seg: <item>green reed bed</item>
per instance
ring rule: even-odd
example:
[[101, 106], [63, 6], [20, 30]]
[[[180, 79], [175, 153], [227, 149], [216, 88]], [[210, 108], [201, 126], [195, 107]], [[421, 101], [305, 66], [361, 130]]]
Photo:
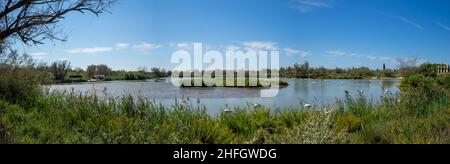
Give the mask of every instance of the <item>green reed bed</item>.
[[432, 90], [419, 89], [385, 97], [378, 103], [373, 103], [362, 95], [355, 97], [348, 96], [345, 100], [338, 101], [335, 105], [313, 109], [295, 108], [291, 109], [273, 110], [267, 108], [241, 107], [236, 107], [232, 113], [222, 112], [215, 116], [209, 115], [204, 108], [193, 105], [186, 101], [180, 100], [170, 107], [159, 105], [153, 101], [142, 97], [136, 100], [130, 96], [126, 96], [120, 99], [73, 93], [51, 93], [38, 98], [32, 107], [25, 108], [0, 101], [0, 131], [1, 143], [154, 143], [158, 144], [171, 143], [219, 144], [240, 143], [250, 144], [263, 143], [269, 144], [276, 143], [288, 144], [293, 143], [321, 144], [340, 143], [450, 143], [450, 120], [449, 95], [448, 90], [440, 88]]

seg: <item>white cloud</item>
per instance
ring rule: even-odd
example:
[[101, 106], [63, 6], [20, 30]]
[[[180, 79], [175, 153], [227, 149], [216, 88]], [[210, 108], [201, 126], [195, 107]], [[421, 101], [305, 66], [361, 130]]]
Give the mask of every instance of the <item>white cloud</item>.
[[293, 0], [291, 6], [293, 8], [297, 10], [302, 13], [306, 13], [314, 11], [320, 8], [331, 8], [333, 7], [332, 2], [332, 0]]
[[158, 44], [153, 44], [145, 42], [142, 43], [137, 45], [132, 46], [134, 47], [133, 48], [145, 50], [152, 49], [157, 49], [163, 47], [162, 45]]
[[79, 48], [68, 50], [66, 52], [74, 54], [94, 54], [108, 52], [112, 51], [114, 49], [111, 47], [94, 47], [90, 48]]
[[228, 46], [226, 48], [227, 51], [234, 51], [241, 50], [241, 47], [232, 45]]
[[193, 44], [191, 43], [179, 43], [176, 45], [177, 47], [182, 49], [191, 47]]
[[442, 28], [448, 31], [450, 31], [450, 27], [440, 22], [435, 23]]
[[130, 47], [130, 44], [126, 43], [118, 43], [117, 45], [116, 43], [116, 48], [120, 50], [127, 49]]
[[378, 11], [380, 14], [390, 18], [398, 20], [402, 22], [411, 26], [420, 30], [423, 30], [423, 26], [405, 17], [404, 16], [391, 14], [383, 11]]
[[48, 59], [47, 53], [41, 52], [37, 52], [35, 53], [30, 53], [30, 55], [33, 59], [37, 60], [41, 60]]
[[325, 56], [332, 57], [351, 57], [362, 58], [370, 60], [393, 60], [392, 58], [384, 56], [378, 57], [373, 55], [369, 55], [354, 53], [347, 52], [339, 50], [332, 50], [330, 51], [326, 51], [327, 55]]
[[246, 47], [244, 48], [247, 50], [252, 50], [257, 51], [261, 50], [270, 51], [275, 51], [280, 49], [276, 46], [278, 44], [274, 42], [267, 42], [257, 41], [253, 41], [251, 42], [243, 42], [242, 45]]
[[298, 56], [303, 57], [301, 58], [307, 57], [311, 55], [311, 52], [307, 51], [298, 50], [290, 48], [285, 48], [284, 50], [287, 56]]
[[385, 56], [381, 57], [378, 59], [383, 60], [392, 60], [394, 59], [390, 57], [386, 57]]
[[405, 23], [410, 25], [418, 29], [422, 30], [423, 28], [422, 26], [417, 23], [414, 22], [405, 17], [401, 16], [398, 18]]
[[163, 45], [157, 44], [151, 44], [146, 42], [142, 42], [141, 44], [132, 45], [128, 43], [119, 43], [114, 46], [106, 47], [98, 47], [82, 48], [78, 48], [66, 50], [66, 52], [74, 54], [94, 54], [103, 53], [121, 50], [126, 50], [131, 48], [145, 50], [151, 49], [155, 49], [163, 47]]
[[366, 58], [372, 60], [376, 60], [377, 58], [377, 57], [370, 55], [366, 56], [363, 56]]
[[[174, 42], [176, 43], [171, 43], [169, 44], [171, 48], [178, 50], [193, 50], [194, 48], [194, 44], [198, 42]], [[202, 44], [204, 51], [205, 49], [209, 49], [212, 47], [206, 44], [202, 43]], [[199, 43], [201, 43], [200, 41]]]
[[[327, 56], [334, 57], [341, 57], [347, 55], [347, 53], [340, 50], [333, 50], [325, 52], [330, 55]], [[353, 53], [352, 55], [354, 55]]]

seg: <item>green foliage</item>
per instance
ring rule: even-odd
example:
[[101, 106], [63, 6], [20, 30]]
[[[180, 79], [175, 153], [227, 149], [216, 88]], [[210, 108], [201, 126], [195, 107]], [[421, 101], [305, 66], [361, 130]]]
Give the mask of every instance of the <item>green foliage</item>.
[[412, 75], [408, 77], [402, 82], [402, 86], [411, 87], [417, 88], [418, 86], [422, 84], [425, 78], [425, 76], [421, 74], [416, 74]]
[[[16, 54], [1, 58], [0, 70], [0, 143], [93, 143], [120, 144], [124, 143], [191, 144], [218, 144], [241, 143], [259, 144], [270, 143], [302, 143], [311, 144], [362, 143], [450, 143], [450, 94], [448, 76], [438, 76], [434, 77], [429, 74], [420, 74], [409, 76], [401, 83], [405, 85], [400, 94], [384, 96], [378, 104], [368, 99], [361, 93], [355, 97], [349, 95], [343, 100], [325, 110], [320, 108], [306, 111], [297, 108], [274, 111], [263, 107], [237, 107], [231, 112], [223, 112], [216, 116], [210, 116], [204, 107], [195, 106], [184, 100], [175, 102], [172, 106], [163, 106], [143, 97], [125, 96], [119, 99], [115, 97], [102, 97], [71, 92], [42, 94], [41, 84], [47, 83], [48, 72], [40, 70], [27, 56], [21, 56]], [[361, 68], [361, 73], [368, 70]]]
[[395, 72], [392, 70], [386, 70], [382, 71], [378, 70], [371, 70], [367, 67], [364, 67], [345, 69], [338, 68], [334, 69], [328, 69], [323, 67], [313, 68], [310, 67], [308, 61], [303, 64], [296, 64], [292, 67], [280, 68], [280, 77], [287, 78], [300, 78], [307, 79], [305, 78], [318, 79], [362, 79], [376, 77], [395, 77]]
[[446, 89], [450, 89], [450, 76], [439, 76], [438, 78], [437, 76], [437, 81], [438, 85], [440, 85], [444, 87]]
[[132, 72], [120, 71], [116, 71], [112, 73], [111, 79], [114, 80], [143, 80], [150, 79], [151, 77], [142, 72]]
[[344, 131], [338, 131], [333, 128], [333, 119], [334, 111], [330, 110], [325, 110], [321, 111], [310, 112], [308, 118], [302, 124], [298, 124], [292, 128], [286, 128], [280, 133], [269, 135], [266, 134], [267, 140], [266, 142], [271, 144], [275, 143], [276, 144], [337, 144], [348, 143], [348, 134]]
[[33, 105], [31, 103], [35, 102], [35, 99], [41, 94], [42, 90], [40, 85], [45, 84], [50, 82], [52, 77], [51, 74], [37, 70], [36, 65], [29, 55], [19, 55], [16, 51], [12, 51], [12, 52], [8, 54], [4, 54], [0, 56], [0, 99], [6, 100], [12, 103], [16, 103], [25, 106]]
[[102, 64], [103, 65], [90, 65], [86, 70], [87, 74], [89, 78], [94, 78], [92, 79], [98, 78], [95, 76], [103, 75], [101, 76], [106, 76], [106, 77], [111, 75], [113, 70], [106, 65]]
[[210, 116], [203, 107], [195, 107], [187, 101], [178, 101], [171, 107], [158, 105], [153, 101], [142, 97], [136, 98], [126, 96], [122, 99], [99, 97], [95, 95], [83, 95], [72, 93], [56, 93], [40, 96], [35, 102], [33, 107], [24, 108], [6, 103], [0, 103], [0, 126], [9, 130], [1, 134], [7, 134], [6, 141], [14, 143], [148, 143], [217, 144], [240, 143], [322, 143], [326, 144], [333, 143], [450, 143], [450, 122], [450, 105], [448, 101], [449, 92], [433, 84], [428, 90], [416, 90], [386, 97], [379, 103], [375, 104], [365, 98], [362, 94], [354, 98], [350, 96], [345, 100], [329, 108], [333, 110], [312, 109], [308, 111], [295, 109], [290, 109], [274, 111], [266, 108], [240, 107], [235, 108], [232, 113], [223, 112], [216, 116]]
[[53, 63], [52, 63], [49, 68], [50, 71], [53, 75], [55, 81], [59, 81], [60, 82], [64, 81], [66, 77], [68, 72], [71, 68], [70, 63], [67, 61], [57, 61]]

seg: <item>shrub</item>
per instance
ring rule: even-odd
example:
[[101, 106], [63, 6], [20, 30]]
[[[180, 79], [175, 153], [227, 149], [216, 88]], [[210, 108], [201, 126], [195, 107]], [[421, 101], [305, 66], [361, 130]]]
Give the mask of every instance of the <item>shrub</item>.
[[8, 54], [4, 54], [0, 56], [0, 99], [6, 100], [12, 103], [17, 104], [15, 103], [25, 106], [30, 106], [40, 94], [41, 94], [42, 90], [40, 85], [46, 83], [51, 83], [51, 77], [50, 73], [37, 70], [34, 65], [36, 65], [29, 55], [19, 55], [16, 51], [12, 51], [12, 52]]
[[311, 112], [311, 117], [302, 124], [300, 124], [292, 128], [287, 128], [284, 133], [272, 135], [268, 135], [266, 143], [291, 144], [337, 144], [348, 143], [348, 134], [344, 131], [336, 131], [333, 128], [333, 116], [335, 112], [331, 110], [323, 110], [325, 111]]
[[362, 124], [362, 123], [361, 119], [352, 114], [348, 114], [348, 113], [346, 114], [338, 115], [336, 119], [336, 127], [339, 129], [348, 129], [346, 130], [350, 133], [356, 132], [360, 130], [361, 130]]
[[405, 82], [407, 85], [412, 87], [415, 88], [419, 87], [419, 86], [423, 81], [425, 77], [425, 76], [421, 74], [414, 74], [407, 78]]
[[4, 101], [0, 100], [0, 144], [8, 144], [13, 143], [13, 139], [12, 137], [11, 130], [14, 130], [15, 126], [24, 121], [23, 118], [24, 110], [20, 107], [16, 105], [11, 105], [8, 103]]
[[441, 76], [437, 78], [437, 83], [447, 89], [450, 89], [450, 76], [446, 75], [448, 76]]

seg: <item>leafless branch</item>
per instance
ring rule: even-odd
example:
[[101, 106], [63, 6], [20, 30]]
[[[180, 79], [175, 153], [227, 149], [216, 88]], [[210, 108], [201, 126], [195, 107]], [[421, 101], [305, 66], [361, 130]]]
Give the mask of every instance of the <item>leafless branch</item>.
[[108, 9], [117, 0], [0, 0], [0, 44], [6, 44], [10, 41], [19, 40], [26, 44], [43, 44], [43, 41], [47, 39], [64, 41], [65, 37], [58, 36], [57, 26], [60, 21], [65, 18], [64, 16], [71, 12], [90, 13], [97, 15], [108, 11]]

